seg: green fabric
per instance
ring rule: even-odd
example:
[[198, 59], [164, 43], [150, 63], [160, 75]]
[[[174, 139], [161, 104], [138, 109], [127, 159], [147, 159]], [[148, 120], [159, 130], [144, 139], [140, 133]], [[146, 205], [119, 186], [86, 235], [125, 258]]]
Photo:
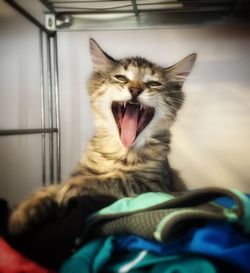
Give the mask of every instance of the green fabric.
[[[172, 194], [149, 192], [136, 197], [126, 198], [117, 201], [105, 208], [92, 215], [88, 220], [85, 228], [85, 234], [87, 234], [87, 238], [96, 238], [96, 236], [105, 236], [123, 234], [133, 234], [151, 239], [156, 239], [160, 241], [168, 241], [174, 239], [183, 233], [190, 225], [194, 227], [207, 220], [225, 220], [242, 225], [246, 232], [250, 232], [250, 199], [242, 193], [236, 190], [217, 188], [204, 188], [196, 190], [180, 193], [176, 196]], [[219, 197], [227, 197], [234, 202], [235, 207], [225, 207], [212, 202]]]
[[60, 273], [116, 273], [118, 272], [123, 273], [127, 272], [136, 273], [142, 273], [146, 272], [151, 273], [172, 273], [176, 272], [181, 273], [213, 273], [217, 272], [213, 264], [204, 258], [198, 256], [188, 255], [183, 255], [161, 256], [155, 255], [146, 251], [137, 251], [129, 253], [125, 253], [121, 256], [117, 255], [113, 248], [113, 238], [111, 235], [110, 237], [97, 239], [89, 243], [83, 247], [65, 262], [61, 268]]
[[170, 200], [174, 198], [175, 197], [171, 195], [166, 193], [156, 192], [148, 192], [135, 197], [128, 197], [121, 199], [106, 207], [100, 210], [96, 213], [91, 216], [90, 219], [93, 217], [104, 215], [110, 215], [120, 213], [134, 212], [139, 210], [143, 210], [162, 203]]
[[241, 219], [238, 220], [240, 221], [246, 233], [250, 233], [250, 198], [249, 198], [243, 193], [238, 190], [235, 189], [231, 190], [231, 191], [239, 197], [243, 204], [244, 209], [244, 213]]

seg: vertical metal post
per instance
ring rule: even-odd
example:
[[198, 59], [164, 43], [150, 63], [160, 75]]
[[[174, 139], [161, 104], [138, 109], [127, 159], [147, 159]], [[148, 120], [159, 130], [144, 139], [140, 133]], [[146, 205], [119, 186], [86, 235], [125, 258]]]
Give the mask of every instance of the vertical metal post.
[[139, 15], [139, 11], [137, 5], [136, 0], [131, 0], [133, 8], [133, 9], [135, 16], [138, 16]]
[[[44, 80], [44, 57], [43, 50], [44, 52], [43, 43], [43, 32], [41, 29], [39, 32], [39, 40], [40, 60], [40, 87], [41, 105], [41, 125], [44, 130], [45, 128], [45, 99]], [[42, 164], [42, 183], [44, 187], [46, 183], [46, 144], [45, 133], [42, 133], [41, 136], [41, 142]]]
[[56, 126], [57, 130], [56, 139], [56, 155], [57, 175], [57, 182], [59, 183], [61, 180], [61, 139], [60, 120], [60, 101], [59, 86], [58, 67], [58, 59], [57, 34], [55, 33], [53, 41], [55, 42], [53, 43], [54, 49], [54, 72], [55, 82], [54, 80], [55, 88], [55, 104], [56, 110], [55, 108], [56, 120]]
[[[47, 65], [48, 71], [47, 69], [48, 87], [48, 99], [49, 117], [49, 128], [53, 128], [53, 101], [52, 82], [52, 72], [51, 53], [51, 40], [50, 35], [47, 35], [47, 40], [46, 38], [47, 44]], [[50, 183], [53, 184], [54, 182], [54, 148], [53, 137], [53, 133], [50, 133], [49, 136], [49, 161], [50, 179]]]

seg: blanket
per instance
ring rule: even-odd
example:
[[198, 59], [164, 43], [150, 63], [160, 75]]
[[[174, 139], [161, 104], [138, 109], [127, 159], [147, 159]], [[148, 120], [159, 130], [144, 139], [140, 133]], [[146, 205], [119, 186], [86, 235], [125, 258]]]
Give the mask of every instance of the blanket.
[[[177, 249], [177, 252], [171, 252], [162, 254], [167, 260], [167, 264], [176, 254], [182, 260], [189, 263], [189, 255], [194, 255], [194, 249], [190, 248], [186, 237], [194, 239], [194, 230], [204, 227], [210, 220], [219, 223], [226, 223], [233, 226], [233, 232], [249, 236], [250, 224], [249, 218], [250, 212], [249, 198], [244, 194], [238, 191], [218, 188], [206, 188], [180, 193], [146, 193], [133, 198], [125, 198], [117, 201], [111, 198], [82, 196], [72, 200], [65, 212], [58, 217], [30, 232], [21, 236], [6, 236], [7, 242], [12, 246], [27, 257], [45, 267], [59, 270], [61, 264], [65, 261], [62, 271], [67, 263], [67, 271], [71, 265], [70, 261], [75, 259], [75, 255], [89, 244], [94, 244], [96, 240], [100, 240], [107, 245], [106, 241], [112, 243], [110, 247], [111, 251], [110, 259], [114, 259], [113, 254], [122, 258], [121, 265], [126, 261], [131, 262], [140, 258], [143, 265], [149, 263], [143, 259], [150, 257], [154, 262], [163, 257], [159, 257], [159, 253], [152, 252], [152, 249], [138, 248], [131, 253], [131, 249], [117, 248], [121, 241], [119, 236], [137, 236], [141, 240], [147, 240], [164, 244], [178, 244], [178, 238], [184, 238], [186, 249]], [[203, 259], [198, 261], [196, 256], [192, 257], [198, 262], [197, 268], [205, 264], [212, 270], [217, 270], [211, 260], [206, 260], [208, 253], [201, 253]], [[244, 272], [244, 266], [235, 263], [229, 265], [237, 267], [235, 272]], [[117, 264], [110, 264], [109, 268], [110, 272], [120, 266]], [[249, 259], [249, 255], [238, 252], [243, 259]], [[223, 263], [229, 264], [227, 260], [220, 260], [219, 266]], [[244, 236], [245, 244], [247, 249], [249, 241]], [[242, 245], [233, 247], [242, 249]], [[100, 273], [106, 272], [103, 267]], [[109, 264], [109, 258], [104, 264]], [[184, 251], [184, 256], [179, 255]], [[80, 270], [71, 272], [82, 272]], [[226, 230], [222, 228], [222, 233]], [[94, 257], [99, 256], [94, 253]], [[221, 247], [217, 245], [212, 247]]]
[[236, 190], [230, 190], [218, 188], [207, 188], [187, 192], [180, 194], [146, 193], [134, 198], [124, 198], [90, 216], [81, 237], [75, 243], [80, 244], [88, 238], [89, 242], [66, 261], [61, 269], [61, 273], [86, 272], [98, 273], [111, 272], [174, 272], [175, 268], [179, 272], [226, 272], [233, 269], [237, 272], [250, 272], [249, 260], [250, 256], [250, 200], [248, 196]]

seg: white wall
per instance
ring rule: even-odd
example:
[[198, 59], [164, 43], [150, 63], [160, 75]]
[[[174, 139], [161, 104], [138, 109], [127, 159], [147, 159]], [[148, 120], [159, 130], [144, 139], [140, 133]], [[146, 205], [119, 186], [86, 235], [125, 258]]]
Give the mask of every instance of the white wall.
[[[250, 145], [249, 141], [250, 137], [250, 57], [249, 53], [250, 43], [250, 28], [228, 28], [184, 29], [87, 32], [59, 32], [59, 70], [61, 101], [62, 135], [62, 164], [63, 178], [67, 178], [80, 157], [80, 155], [93, 131], [93, 124], [86, 89], [86, 82], [92, 67], [88, 50], [88, 37], [94, 37], [106, 51], [116, 58], [138, 54], [162, 65], [170, 65], [192, 52], [198, 52], [197, 63], [185, 86], [186, 102], [173, 129], [171, 161], [174, 166], [179, 169], [190, 187], [202, 187], [213, 185], [238, 188], [250, 192]], [[40, 89], [38, 33], [37, 29], [15, 12], [8, 10], [7, 15], [0, 18], [0, 129], [15, 128], [40, 128]], [[23, 136], [21, 137], [0, 137], [0, 197], [7, 198], [12, 205], [41, 185], [41, 136]]]
[[[40, 99], [40, 79], [38, 30], [24, 18], [2, 2], [0, 4], [0, 130], [5, 129], [15, 129], [38, 128], [41, 126]], [[41, 137], [38, 135], [34, 136], [20, 136], [0, 137], [0, 198], [6, 198], [12, 204], [17, 203], [29, 193], [40, 187], [42, 179], [41, 172]]]

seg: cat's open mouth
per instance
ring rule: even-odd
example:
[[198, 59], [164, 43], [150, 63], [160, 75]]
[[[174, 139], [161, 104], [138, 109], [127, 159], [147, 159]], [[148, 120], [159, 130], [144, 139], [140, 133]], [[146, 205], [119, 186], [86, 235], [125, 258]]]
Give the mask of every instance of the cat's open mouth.
[[121, 140], [125, 147], [131, 146], [139, 134], [149, 123], [152, 119], [154, 115], [154, 108], [148, 106], [142, 105], [140, 103], [132, 101], [125, 102], [112, 102], [112, 111], [119, 131]]

